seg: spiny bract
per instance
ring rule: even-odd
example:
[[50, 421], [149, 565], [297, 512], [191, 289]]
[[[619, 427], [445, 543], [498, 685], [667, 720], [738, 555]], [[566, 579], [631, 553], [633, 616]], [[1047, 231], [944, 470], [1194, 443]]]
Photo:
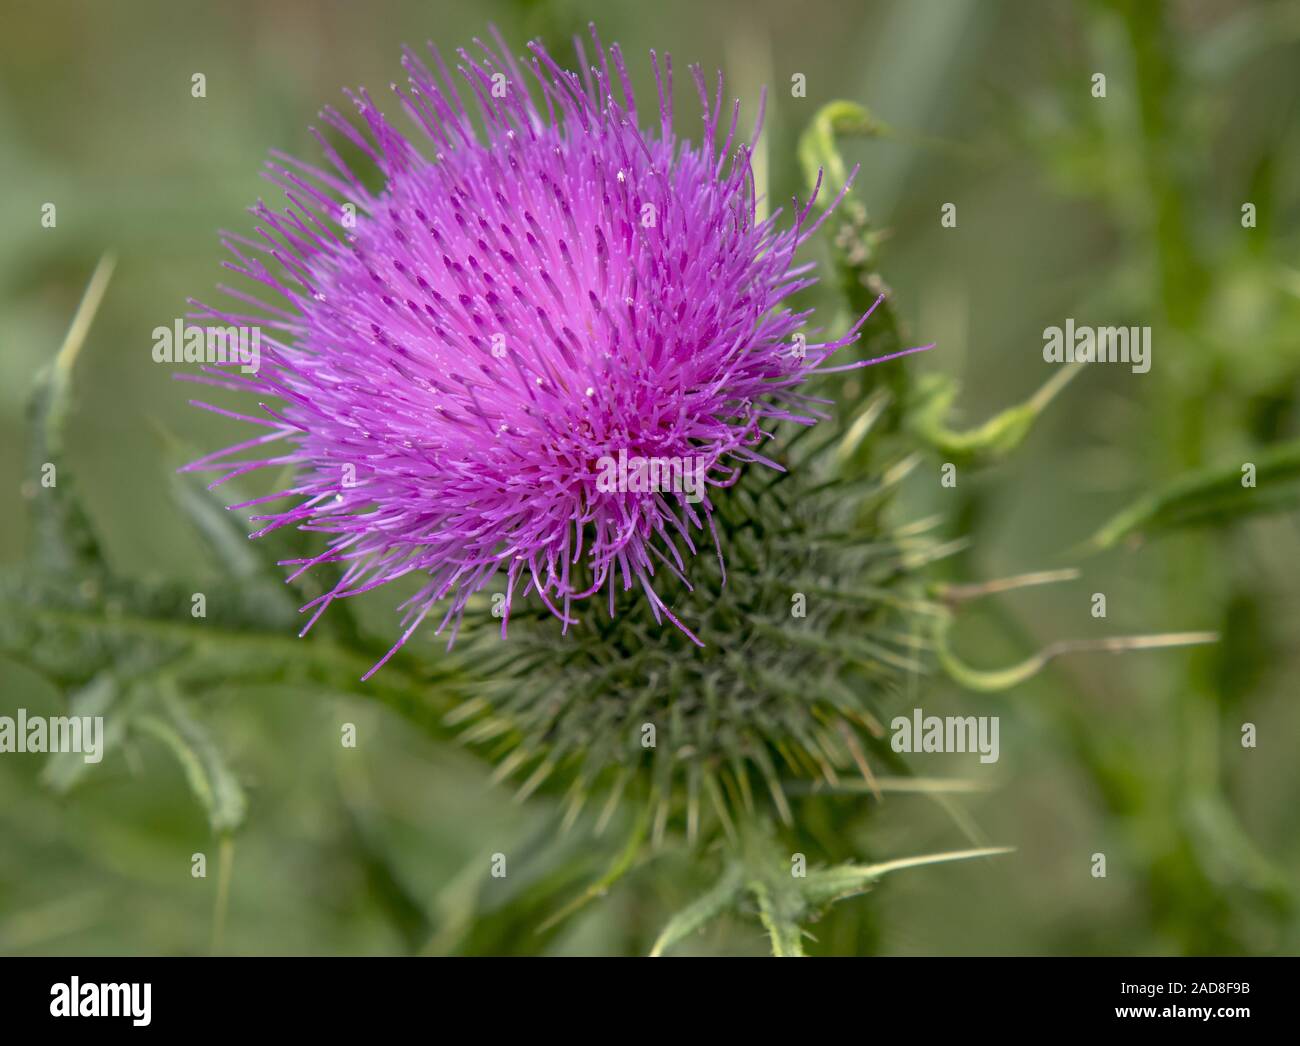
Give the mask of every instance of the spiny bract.
[[[827, 465], [843, 443], [837, 436], [811, 447], [812, 434], [781, 448], [786, 471], [750, 470], [717, 504], [718, 527], [729, 536], [728, 584], [720, 586], [718, 573], [689, 592], [675, 578], [673, 595], [711, 639], [698, 651], [680, 633], [655, 641], [655, 622], [644, 603], [611, 620], [583, 620], [561, 649], [548, 637], [544, 613], [527, 614], [505, 645], [475, 634], [463, 655], [480, 669], [476, 696], [451, 715], [467, 743], [481, 745], [525, 796], [542, 786], [565, 793], [567, 821], [594, 807], [598, 828], [623, 801], [652, 815], [655, 836], [680, 823], [689, 838], [708, 836], [763, 808], [788, 821], [792, 815], [786, 792], [792, 778], [834, 786], [854, 777], [875, 788], [871, 761], [901, 768], [882, 727], [912, 673], [923, 672], [921, 618], [936, 611], [925, 597], [921, 567], [951, 550], [931, 537], [926, 524], [891, 528], [882, 518], [910, 463], [883, 467], [869, 479], [848, 479]], [[869, 421], [887, 394], [876, 393], [856, 416]]]
[[[729, 536], [717, 532], [710, 489], [734, 484], [747, 462], [771, 463], [758, 449], [778, 419], [811, 426], [822, 415], [798, 386], [856, 334], [811, 345], [802, 331], [809, 317], [781, 303], [814, 280], [794, 256], [822, 219], [809, 222], [811, 201], [781, 230], [777, 214], [759, 221], [748, 147], [737, 143], [738, 101], [725, 121], [720, 74], [712, 100], [699, 67], [691, 69], [704, 111], [701, 142], [679, 141], [673, 129], [671, 61], [651, 54], [659, 95], [657, 126], [642, 132], [620, 49], [605, 50], [592, 31], [599, 65], [589, 66], [578, 45], [582, 76], [561, 69], [537, 42], [521, 64], [502, 43], [459, 51], [459, 72], [481, 128], [433, 46], [434, 75], [410, 50], [403, 57], [409, 83], [393, 90], [423, 136], [418, 143], [397, 132], [363, 90], [350, 95], [369, 135], [329, 108], [323, 118], [382, 175], [382, 186], [371, 192], [325, 136], [314, 130], [329, 164], [322, 170], [277, 154], [267, 173], [286, 193], [288, 208], [254, 207], [260, 240], [226, 234], [235, 269], [280, 298], [270, 305], [236, 288], [221, 288], [258, 314], [194, 304], [201, 319], [266, 329], [258, 373], [212, 364], [194, 379], [257, 395], [263, 417], [196, 404], [262, 428], [261, 434], [187, 466], [220, 474], [213, 486], [262, 467], [291, 469], [291, 486], [232, 508], [288, 501], [288, 507], [254, 516], [266, 532], [290, 525], [330, 536], [319, 555], [287, 561], [295, 576], [326, 562], [339, 570], [337, 583], [308, 605], [308, 628], [334, 599], [363, 593], [409, 574], [419, 579], [394, 650], [445, 600], [440, 625], [454, 639], [468, 599], [504, 571], [503, 633], [516, 597], [532, 594], [569, 629], [576, 605], [602, 592], [612, 615], [618, 590], [641, 589], [657, 622], [664, 616], [700, 643], [659, 592], [666, 573], [685, 585], [699, 543], [715, 545], [720, 562]], [[682, 490], [601, 489], [598, 463], [619, 456], [696, 462], [704, 477], [703, 498], [688, 498]]]

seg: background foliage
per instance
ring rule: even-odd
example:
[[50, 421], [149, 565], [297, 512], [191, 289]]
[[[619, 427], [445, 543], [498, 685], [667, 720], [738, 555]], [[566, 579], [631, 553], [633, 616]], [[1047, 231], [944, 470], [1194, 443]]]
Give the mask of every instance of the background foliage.
[[[872, 322], [881, 338], [897, 323], [939, 348], [896, 368], [897, 450], [932, 447], [901, 485], [899, 519], [942, 514], [938, 538], [964, 541], [935, 574], [959, 585], [1069, 565], [1080, 580], [997, 595], [963, 607], [951, 641], [967, 663], [998, 669], [1064, 638], [1187, 629], [1219, 631], [1217, 646], [1154, 653], [1066, 656], [1012, 691], [976, 695], [934, 673], [909, 680], [908, 700], [934, 713], [1000, 714], [1003, 756], [994, 773], [970, 757], [917, 757], [916, 774], [963, 778], [965, 792], [801, 797], [797, 842], [814, 867], [1000, 844], [1015, 854], [892, 875], [812, 926], [809, 953], [1297, 953], [1300, 710], [1291, 685], [1300, 655], [1300, 539], [1294, 507], [1300, 361], [1300, 18], [1290, 3], [717, 3], [609, 4], [53, 3], [10, 6], [0, 44], [0, 421], [5, 437], [0, 473], [12, 509], [1, 517], [0, 710], [129, 709], [137, 729], [95, 769], [17, 754], [0, 758], [0, 952], [19, 953], [648, 952], [665, 928], [693, 931], [702, 908], [739, 888], [720, 855], [676, 846], [624, 850], [639, 829], [634, 811], [619, 812], [599, 839], [558, 831], [563, 804], [543, 793], [521, 803], [443, 724], [465, 681], [432, 639], [361, 688], [362, 652], [391, 630], [391, 596], [371, 599], [305, 645], [295, 639], [296, 602], [264, 563], [287, 549], [249, 550], [172, 471], [190, 447], [217, 446], [235, 427], [186, 408], [187, 390], [149, 360], [150, 332], [219, 280], [217, 228], [241, 227], [242, 209], [267, 190], [256, 174], [270, 147], [314, 157], [306, 126], [342, 86], [391, 82], [402, 42], [461, 45], [494, 21], [513, 44], [539, 33], [557, 50], [591, 18], [625, 49], [639, 93], [652, 91], [647, 48], [727, 71], [730, 92], [749, 102], [770, 84], [766, 171], [774, 202], [806, 191], [798, 141], [832, 100], [867, 106], [874, 123], [841, 126], [845, 162], [862, 162], [848, 242], [827, 236], [819, 256], [842, 265], [813, 297], [825, 316], [849, 316], [864, 272], [884, 276], [896, 311]], [[964, 449], [952, 435], [1026, 401], [1054, 374], [1041, 360], [1041, 330], [1072, 315], [1081, 323], [1152, 325], [1152, 373], [1091, 367], [1060, 392], [1011, 454], [983, 453], [952, 491], [938, 488], [937, 466]], [[67, 417], [53, 451], [25, 427], [24, 403], [58, 348], [92, 270], [110, 248], [117, 268], [73, 368], [51, 371], [36, 403]], [[758, 921], [783, 901], [758, 886], [732, 912], [673, 943], [673, 951], [768, 952]], [[96, 535], [71, 506], [21, 496], [56, 449], [67, 462]], [[1243, 461], [1257, 461], [1266, 503], [1221, 496]], [[203, 630], [157, 625], [198, 590], [210, 596]], [[848, 381], [838, 390], [847, 419], [870, 390]], [[485, 875], [494, 851], [510, 855], [507, 880]], [[339, 749], [342, 721], [358, 724], [359, 748]], [[208, 854], [209, 878], [190, 878], [190, 854]], [[940, 228], [940, 204], [957, 203], [958, 228]], [[601, 897], [559, 920], [595, 880]], [[206, 73], [208, 98], [190, 98], [191, 73]], [[1108, 620], [1088, 614], [1096, 591], [1108, 594]], [[1092, 879], [1089, 857], [1106, 852], [1109, 877]], [[45, 201], [58, 203], [57, 229], [39, 226]], [[790, 75], [807, 74], [807, 98], [790, 98]], [[1239, 746], [1245, 721], [1257, 724], [1259, 748]], [[1244, 201], [1257, 204], [1258, 228], [1240, 227]], [[1105, 101], [1087, 90], [1096, 71], [1109, 78]], [[680, 79], [682, 134], [693, 108]], [[828, 897], [847, 885], [818, 879]]]

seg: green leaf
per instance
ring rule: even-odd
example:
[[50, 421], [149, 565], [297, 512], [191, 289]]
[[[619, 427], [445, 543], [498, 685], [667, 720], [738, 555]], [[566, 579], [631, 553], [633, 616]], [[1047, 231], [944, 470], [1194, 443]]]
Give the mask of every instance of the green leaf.
[[1244, 462], [1195, 472], [1147, 495], [1113, 517], [1089, 539], [1087, 545], [1096, 550], [1108, 549], [1128, 538], [1137, 539], [1187, 527], [1227, 523], [1251, 515], [1300, 508], [1300, 441], [1270, 447], [1254, 454], [1249, 462], [1254, 464], [1256, 487], [1242, 486]]
[[438, 905], [439, 925], [421, 950], [421, 954], [452, 954], [460, 956], [499, 955], [524, 948], [535, 954], [543, 952], [559, 935], [563, 927], [549, 918], [595, 871], [598, 864], [586, 841], [578, 833], [564, 835], [558, 832], [558, 812], [554, 810], [535, 825], [528, 839], [511, 848], [512, 871], [509, 880], [487, 878], [487, 862], [482, 855], [454, 883]]
[[[71, 376], [75, 363], [106, 290], [114, 265], [113, 257], [106, 255], [99, 263], [83, 295], [63, 343], [52, 362], [39, 375], [28, 403], [28, 482], [33, 483], [34, 561], [43, 566], [66, 570], [100, 567], [104, 561], [102, 547], [79, 497], [74, 478], [64, 456], [64, 430], [71, 403]], [[53, 466], [53, 486], [42, 485], [49, 466]]]
[[826, 869], [811, 870], [803, 880], [802, 895], [810, 906], [825, 907], [838, 901], [862, 894], [883, 876], [892, 872], [929, 865], [998, 855], [1013, 852], [1014, 847], [988, 847], [976, 849], [930, 854], [898, 859], [871, 865], [844, 865]]
[[243, 790], [216, 745], [201, 726], [186, 713], [177, 698], [166, 701], [167, 711], [160, 715], [150, 713], [139, 717], [135, 722], [136, 729], [161, 741], [180, 762], [192, 791], [203, 807], [214, 834], [231, 832], [242, 824], [248, 806]]
[[633, 828], [625, 844], [619, 851], [606, 871], [583, 892], [551, 915], [538, 928], [538, 932], [542, 933], [565, 920], [596, 898], [603, 897], [635, 864], [641, 856], [650, 818], [650, 807], [647, 803], [642, 807], [635, 820]]
[[125, 734], [128, 716], [114, 713], [121, 712], [123, 703], [119, 680], [110, 672], [105, 671], [96, 676], [90, 683], [75, 692], [69, 699], [69, 716], [103, 716], [105, 725], [99, 763], [87, 763], [84, 753], [67, 751], [51, 754], [41, 773], [42, 782], [57, 793], [64, 794], [71, 790], [93, 766], [101, 765], [104, 756], [119, 745]]
[[846, 100], [835, 100], [822, 107], [799, 139], [797, 153], [806, 184], [810, 192], [817, 183], [820, 174], [824, 172], [823, 191], [818, 195], [817, 206], [824, 211], [847, 178], [847, 171], [836, 138], [841, 135], [854, 135], [866, 137], [881, 137], [890, 134], [888, 126], [874, 117], [863, 105]]
[[1160, 649], [1218, 642], [1218, 633], [1205, 631], [1107, 637], [1097, 639], [1061, 640], [1052, 643], [1022, 661], [1002, 669], [980, 669], [968, 665], [952, 651], [950, 636], [953, 619], [949, 614], [935, 618], [933, 649], [940, 665], [953, 680], [969, 690], [984, 693], [1004, 692], [1036, 676], [1053, 659], [1066, 654], [1089, 652], [1121, 653], [1134, 650]]
[[[399, 654], [363, 687], [358, 680], [387, 648], [386, 642], [361, 642], [323, 630], [301, 639], [295, 634], [302, 620], [277, 579], [135, 581], [104, 574], [88, 580], [56, 571], [0, 570], [0, 653], [67, 688], [83, 687], [104, 671], [123, 679], [139, 679], [162, 669], [188, 694], [201, 694], [220, 687], [291, 686], [373, 699], [394, 709], [437, 740], [451, 736], [443, 718], [464, 693], [465, 667], [452, 657], [425, 663], [413, 654]], [[205, 593], [207, 617], [195, 619], [191, 613], [191, 595]]]
[[243, 517], [228, 508], [203, 482], [192, 475], [172, 474], [171, 483], [174, 499], [181, 510], [200, 534], [223, 570], [230, 576], [240, 578], [257, 576], [268, 566], [257, 553]]
[[1210, 83], [1220, 82], [1251, 63], [1262, 59], [1266, 52], [1292, 46], [1300, 39], [1300, 9], [1285, 3], [1248, 5], [1187, 38], [1188, 65], [1197, 79]]
[[947, 374], [926, 375], [918, 385], [914, 400], [906, 414], [908, 428], [926, 444], [956, 464], [979, 467], [1000, 461], [1021, 444], [1035, 422], [1053, 400], [1079, 373], [1084, 364], [1073, 364], [1056, 372], [1036, 393], [1023, 403], [1006, 409], [979, 426], [961, 431], [950, 427], [949, 419], [958, 390], [957, 382]]
[[670, 919], [655, 942], [650, 952], [651, 957], [662, 956], [667, 949], [689, 936], [733, 906], [739, 898], [746, 882], [742, 868], [738, 863], [727, 866], [721, 879], [704, 894]]
[[[885, 237], [873, 229], [865, 206], [848, 191], [825, 229], [833, 264], [833, 285], [841, 293], [845, 309], [835, 318], [836, 327], [847, 326], [871, 312], [857, 342], [836, 354], [837, 365], [888, 356], [904, 349], [904, 329], [878, 265], [878, 249]], [[849, 434], [835, 462], [844, 475], [878, 474], [882, 460], [898, 458], [893, 436], [901, 429], [908, 390], [908, 370], [900, 360], [826, 377], [827, 395], [836, 402], [837, 429]], [[821, 181], [814, 205], [824, 212], [836, 198], [849, 174], [838, 147], [840, 135], [883, 137], [893, 132], [860, 104], [843, 100], [831, 102], [818, 111], [799, 140], [798, 153], [809, 195]], [[875, 434], [870, 441], [863, 438], [869, 429]]]

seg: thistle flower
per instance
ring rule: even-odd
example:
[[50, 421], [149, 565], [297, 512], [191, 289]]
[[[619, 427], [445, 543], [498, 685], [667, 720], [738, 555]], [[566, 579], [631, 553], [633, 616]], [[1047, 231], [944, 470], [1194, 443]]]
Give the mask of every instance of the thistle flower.
[[[922, 623], [939, 609], [926, 597], [924, 567], [953, 550], [927, 532], [934, 521], [898, 526], [883, 519], [914, 460], [887, 463], [866, 482], [836, 474], [835, 459], [842, 455], [846, 436], [827, 427], [799, 432], [781, 447], [783, 470], [749, 469], [716, 507], [717, 529], [730, 537], [726, 587], [689, 589], [679, 578], [665, 580], [664, 593], [709, 636], [709, 646], [698, 650], [676, 629], [655, 640], [653, 606], [644, 599], [614, 619], [583, 620], [559, 651], [541, 608], [522, 609], [508, 645], [470, 634], [465, 655], [476, 669], [471, 696], [446, 719], [498, 765], [497, 779], [515, 778], [520, 799], [542, 788], [563, 794], [566, 826], [591, 810], [598, 831], [624, 803], [646, 815], [657, 841], [672, 827], [696, 841], [752, 823], [760, 807], [788, 824], [794, 817], [787, 789], [792, 779], [843, 788], [854, 778], [874, 790], [872, 763], [903, 771], [882, 727], [922, 665]], [[870, 428], [888, 394], [882, 390], [868, 398], [852, 419], [855, 426]]]
[[[349, 95], [368, 135], [330, 108], [323, 119], [375, 166], [383, 184], [373, 192], [325, 137], [313, 129], [329, 165], [320, 169], [277, 154], [267, 173], [285, 192], [288, 208], [254, 207], [260, 241], [228, 234], [229, 265], [278, 297], [254, 317], [196, 303], [201, 318], [265, 327], [261, 368], [255, 376], [215, 364], [195, 379], [257, 394], [264, 418], [196, 404], [263, 428], [263, 433], [187, 466], [221, 473], [213, 486], [261, 468], [291, 469], [292, 485], [232, 508], [288, 503], [274, 512], [259, 508], [257, 536], [288, 525], [329, 536], [321, 553], [289, 561], [293, 578], [324, 563], [336, 566], [336, 582], [306, 606], [309, 627], [331, 603], [413, 574], [420, 588], [402, 604], [404, 631], [376, 670], [441, 603], [439, 631], [454, 639], [469, 599], [502, 574], [504, 635], [515, 599], [532, 595], [569, 630], [578, 604], [599, 597], [613, 616], [617, 593], [639, 589], [661, 627], [665, 618], [702, 645], [660, 592], [665, 573], [690, 590], [691, 563], [709, 543], [721, 565], [728, 538], [714, 525], [716, 490], [734, 484], [748, 465], [779, 466], [761, 451], [776, 421], [813, 425], [823, 414], [801, 385], [858, 334], [810, 344], [804, 332], [810, 313], [792, 311], [787, 299], [815, 281], [795, 252], [818, 228], [809, 199], [783, 228], [780, 212], [759, 221], [748, 146], [737, 142], [738, 103], [726, 115], [720, 74], [712, 98], [700, 68], [691, 69], [703, 109], [701, 141], [680, 140], [674, 131], [671, 60], [651, 55], [658, 91], [658, 122], [643, 132], [619, 47], [603, 48], [592, 29], [598, 64], [589, 67], [579, 43], [582, 77], [563, 69], [535, 42], [522, 63], [500, 41], [457, 52], [470, 113], [437, 49], [430, 48], [437, 76], [409, 49], [402, 60], [410, 81], [393, 91], [421, 133], [418, 142], [397, 132], [364, 91]], [[676, 488], [600, 484], [601, 463], [615, 458], [694, 463], [703, 484], [695, 498]], [[222, 288], [243, 303], [260, 304], [241, 290]]]

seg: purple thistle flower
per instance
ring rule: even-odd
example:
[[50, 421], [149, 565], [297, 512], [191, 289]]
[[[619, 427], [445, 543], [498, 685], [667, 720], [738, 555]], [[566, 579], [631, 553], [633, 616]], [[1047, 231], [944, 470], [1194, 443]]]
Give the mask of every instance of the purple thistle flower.
[[[781, 467], [761, 454], [765, 420], [812, 424], [824, 415], [800, 387], [835, 350], [854, 341], [865, 315], [843, 339], [804, 346], [795, 336], [809, 319], [781, 303], [815, 281], [794, 255], [826, 216], [809, 223], [812, 198], [779, 230], [776, 215], [758, 222], [749, 148], [736, 142], [738, 101], [724, 127], [721, 74], [711, 101], [701, 69], [691, 68], [703, 108], [702, 141], [681, 141], [673, 131], [671, 59], [651, 54], [659, 95], [658, 122], [643, 133], [619, 48], [604, 49], [592, 29], [599, 66], [590, 68], [578, 44], [583, 77], [564, 70], [535, 42], [521, 67], [494, 31], [495, 46], [459, 51], [459, 71], [483, 125], [479, 132], [440, 55], [431, 47], [437, 77], [408, 49], [403, 55], [409, 83], [393, 91], [424, 137], [415, 143], [394, 129], [364, 91], [349, 93], [369, 136], [331, 108], [322, 117], [382, 173], [383, 187], [372, 193], [316, 129], [329, 167], [317, 169], [277, 153], [266, 174], [286, 192], [287, 209], [254, 208], [260, 240], [223, 235], [236, 261], [224, 263], [278, 296], [273, 305], [229, 287], [220, 289], [263, 313], [244, 315], [195, 303], [199, 318], [266, 329], [259, 372], [240, 374], [235, 364], [206, 366], [193, 380], [257, 394], [265, 418], [196, 405], [261, 427], [263, 433], [186, 466], [222, 473], [212, 487], [257, 469], [292, 467], [292, 486], [230, 508], [291, 503], [261, 516], [255, 537], [287, 525], [330, 535], [324, 551], [292, 561], [291, 581], [318, 564], [337, 564], [338, 583], [307, 605], [309, 629], [331, 602], [415, 573], [424, 582], [402, 606], [404, 632], [368, 679], [444, 600], [439, 631], [454, 637], [469, 598], [504, 573], [503, 636], [514, 596], [534, 593], [568, 628], [575, 604], [604, 592], [612, 616], [616, 592], [639, 587], [655, 611], [700, 643], [655, 590], [657, 569], [686, 580], [705, 530], [723, 562], [707, 488], [729, 486], [748, 462]], [[691, 500], [680, 490], [602, 489], [599, 464], [622, 453], [629, 457], [699, 463], [704, 495]]]

